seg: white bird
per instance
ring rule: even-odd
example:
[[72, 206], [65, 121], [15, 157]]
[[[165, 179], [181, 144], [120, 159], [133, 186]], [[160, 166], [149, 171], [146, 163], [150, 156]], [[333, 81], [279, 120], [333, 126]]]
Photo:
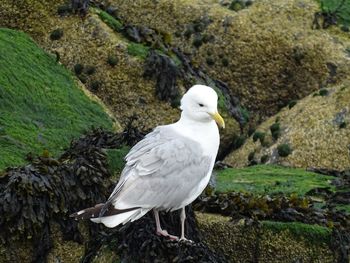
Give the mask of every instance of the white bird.
[[181, 98], [181, 118], [176, 123], [157, 127], [142, 140], [135, 145], [125, 157], [126, 163], [118, 183], [105, 204], [99, 204], [94, 207], [85, 209], [71, 215], [77, 219], [90, 219], [94, 222], [101, 223], [110, 228], [139, 219], [149, 211], [153, 210], [156, 223], [156, 233], [176, 240], [180, 238], [169, 234], [161, 228], [158, 210], [172, 211], [181, 209], [181, 235], [180, 240], [187, 240], [184, 233], [185, 207], [194, 201], [201, 193], [208, 184], [217, 154], [220, 140], [218, 127], [215, 122], [224, 129], [225, 124], [223, 119], [217, 111], [217, 104], [218, 96], [212, 88], [202, 85], [195, 85]]

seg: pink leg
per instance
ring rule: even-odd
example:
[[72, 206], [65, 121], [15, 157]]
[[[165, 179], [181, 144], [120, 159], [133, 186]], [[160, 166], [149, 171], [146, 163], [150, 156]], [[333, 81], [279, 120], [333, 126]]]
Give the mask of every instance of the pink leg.
[[156, 234], [159, 235], [166, 237], [168, 237], [172, 240], [178, 240], [180, 239], [176, 236], [168, 234], [168, 232], [167, 231], [162, 229], [160, 225], [159, 214], [157, 210], [155, 209], [153, 209], [154, 214], [156, 223]]
[[186, 214], [185, 212], [185, 208], [184, 206], [181, 210], [180, 218], [181, 220], [181, 234], [180, 241], [185, 241], [194, 242], [190, 240], [186, 238], [185, 239], [185, 234], [184, 234]]

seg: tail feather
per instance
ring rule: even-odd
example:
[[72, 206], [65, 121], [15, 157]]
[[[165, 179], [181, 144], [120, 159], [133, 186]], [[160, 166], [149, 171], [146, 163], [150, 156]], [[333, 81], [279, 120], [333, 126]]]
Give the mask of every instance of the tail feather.
[[72, 217], [76, 219], [77, 220], [82, 220], [99, 217], [100, 212], [104, 205], [103, 203], [99, 204], [98, 204], [93, 207], [87, 208], [74, 213], [69, 216]]
[[137, 209], [137, 210], [130, 211], [116, 215], [103, 217], [97, 218], [93, 218], [90, 220], [96, 223], [102, 223], [107, 227], [111, 228], [116, 226], [120, 224], [124, 224], [130, 221], [131, 221], [134, 216], [139, 214], [141, 209]]
[[102, 223], [106, 226], [111, 228], [123, 223], [124, 224], [127, 222], [136, 220], [141, 217], [149, 211], [149, 209], [143, 209], [138, 207], [125, 209], [117, 209], [112, 205], [108, 205], [107, 210], [105, 204], [101, 203], [96, 205], [93, 207], [87, 208], [69, 215], [77, 220], [83, 219], [89, 219], [96, 223]]

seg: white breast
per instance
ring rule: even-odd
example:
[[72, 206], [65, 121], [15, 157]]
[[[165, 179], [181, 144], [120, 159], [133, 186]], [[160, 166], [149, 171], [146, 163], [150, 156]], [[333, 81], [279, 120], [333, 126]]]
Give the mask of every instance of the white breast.
[[209, 156], [211, 161], [209, 169], [207, 174], [200, 182], [197, 187], [193, 189], [191, 193], [184, 200], [179, 208], [186, 206], [194, 201], [203, 191], [209, 182], [212, 172], [219, 147], [220, 139], [218, 128], [215, 122], [213, 121], [206, 123], [201, 123], [195, 122], [190, 125], [185, 125], [176, 123], [172, 125], [180, 134], [186, 137], [199, 143], [202, 147], [204, 156]]

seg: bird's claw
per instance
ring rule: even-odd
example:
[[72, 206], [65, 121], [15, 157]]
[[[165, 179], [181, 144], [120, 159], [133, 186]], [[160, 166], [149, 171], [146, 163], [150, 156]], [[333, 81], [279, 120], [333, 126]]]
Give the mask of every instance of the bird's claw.
[[179, 242], [184, 242], [193, 243], [195, 242], [191, 240], [184, 237], [181, 237], [179, 240]]
[[156, 235], [167, 237], [172, 240], [177, 241], [179, 241], [179, 238], [177, 236], [171, 235], [165, 230], [163, 230], [155, 232], [158, 234]]

